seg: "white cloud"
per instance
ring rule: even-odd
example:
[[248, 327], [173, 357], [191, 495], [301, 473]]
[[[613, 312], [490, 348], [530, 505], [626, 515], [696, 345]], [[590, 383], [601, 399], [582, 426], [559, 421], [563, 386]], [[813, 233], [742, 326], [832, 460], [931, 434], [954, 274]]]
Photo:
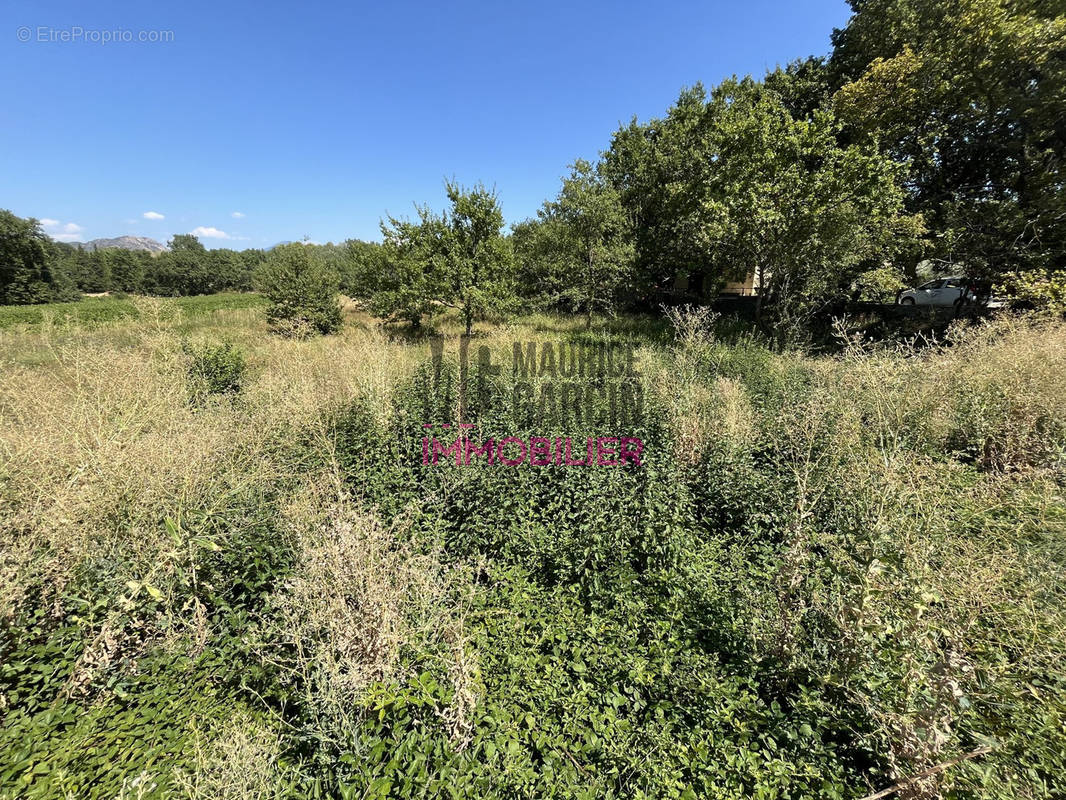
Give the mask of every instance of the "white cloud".
[[228, 239], [232, 238], [229, 234], [217, 228], [209, 226], [199, 226], [191, 231], [191, 234], [199, 238], [207, 238]]
[[165, 218], [163, 214], [153, 211], [148, 211], [143, 213], [143, 218], [150, 220], [162, 220]]
[[246, 215], [243, 213], [239, 211], [235, 211], [231, 213], [231, 217], [235, 219], [240, 219], [245, 217]]
[[50, 237], [58, 241], [72, 241], [78, 239], [84, 228], [76, 223], [62, 223], [58, 220], [47, 218], [39, 220], [42, 226]]

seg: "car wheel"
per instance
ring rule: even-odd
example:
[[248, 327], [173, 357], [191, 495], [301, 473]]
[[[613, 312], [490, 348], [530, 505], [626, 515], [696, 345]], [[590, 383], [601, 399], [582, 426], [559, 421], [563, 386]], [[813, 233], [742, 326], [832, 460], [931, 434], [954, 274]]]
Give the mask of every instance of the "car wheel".
[[905, 297], [900, 300], [900, 305], [915, 305], [915, 299], [912, 297]]

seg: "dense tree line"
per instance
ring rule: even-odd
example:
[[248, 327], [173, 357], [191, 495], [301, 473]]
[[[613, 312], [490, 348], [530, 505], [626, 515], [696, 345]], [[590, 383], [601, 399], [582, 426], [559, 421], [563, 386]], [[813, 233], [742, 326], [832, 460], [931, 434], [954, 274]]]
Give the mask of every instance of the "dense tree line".
[[53, 241], [42, 232], [36, 220], [19, 218], [7, 210], [0, 213], [0, 303], [36, 303], [75, 299], [83, 293], [121, 292], [173, 296], [207, 294], [225, 290], [252, 290], [253, 274], [265, 256], [261, 250], [206, 249], [193, 235], [174, 235], [167, 251], [155, 254], [148, 251], [113, 248], [88, 251], [69, 244]]
[[[992, 281], [1038, 282], [1066, 267], [1066, 190], [1062, 170], [1066, 137], [1066, 11], [1052, 0], [850, 0], [854, 13], [846, 27], [833, 33], [833, 52], [775, 69], [761, 79], [733, 77], [708, 90], [699, 85], [684, 90], [664, 117], [619, 127], [596, 163], [576, 160], [554, 199], [508, 233], [495, 190], [447, 183], [448, 209], [439, 213], [420, 205], [414, 220], [389, 217], [381, 225], [382, 241], [306, 247], [309, 263], [379, 317], [415, 325], [449, 308], [458, 314], [468, 332], [476, 322], [534, 305], [583, 314], [655, 306], [681, 285], [707, 297], [731, 281], [752, 279], [759, 285], [759, 316], [778, 334], [800, 333], [836, 298], [899, 287], [923, 266]], [[130, 251], [85, 252], [50, 241], [32, 224], [7, 214], [0, 221], [3, 302], [34, 302], [75, 291], [140, 291], [161, 294], [191, 294], [253, 287], [256, 270], [269, 258], [261, 251], [205, 250], [192, 236], [177, 236], [159, 257]]]
[[[263, 268], [270, 252], [259, 249], [208, 249], [192, 234], [175, 234], [164, 253], [111, 248], [90, 251], [49, 239], [36, 220], [19, 218], [9, 211], [0, 210], [0, 304], [40, 303], [76, 299], [83, 293], [119, 292], [165, 296], [203, 295], [223, 291], [251, 291], [256, 288], [256, 276]], [[310, 257], [326, 266], [336, 276], [340, 290], [354, 294], [367, 279], [367, 261], [378, 248], [376, 244], [353, 240], [339, 245], [304, 245]]]
[[825, 66], [825, 79], [833, 94], [828, 102], [845, 123], [845, 135], [852, 141], [879, 142], [884, 152], [902, 167], [908, 209], [922, 214], [930, 234], [924, 240], [929, 256], [946, 263], [965, 263], [971, 271], [996, 275], [1008, 271], [1062, 267], [1066, 240], [1066, 186], [1062, 170], [1066, 141], [1066, 5], [1057, 0], [851, 0], [856, 13], [847, 27], [834, 33], [834, 51]]

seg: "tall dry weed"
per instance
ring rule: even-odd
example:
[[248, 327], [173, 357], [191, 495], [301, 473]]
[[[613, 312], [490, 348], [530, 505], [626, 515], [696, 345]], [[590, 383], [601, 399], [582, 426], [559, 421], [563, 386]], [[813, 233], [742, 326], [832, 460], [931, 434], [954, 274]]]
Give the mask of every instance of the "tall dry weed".
[[[190, 403], [178, 310], [169, 301], [139, 300], [139, 317], [99, 329], [51, 328], [24, 332], [6, 342], [4, 354], [25, 344], [43, 355], [36, 364], [2, 363], [4, 379], [0, 385], [0, 588], [0, 617], [10, 618], [29, 601], [39, 601], [61, 617], [65, 589], [78, 567], [92, 560], [118, 565], [115, 584], [147, 585], [162, 596], [155, 620], [144, 620], [129, 646], [150, 635], [170, 638], [183, 631], [202, 641], [205, 635], [202, 605], [167, 590], [182, 562], [165, 521], [172, 521], [184, 541], [190, 535], [185, 523], [226, 532], [219, 546], [262, 523], [271, 495], [284, 494], [293, 482], [291, 459], [304, 434], [320, 432], [320, 444], [328, 446], [325, 421], [333, 410], [359, 396], [383, 419], [391, 412], [391, 390], [417, 359], [412, 347], [390, 342], [379, 331], [354, 329], [339, 336], [299, 343], [234, 331], [249, 352], [250, 370], [239, 401], [200, 406]], [[102, 651], [91, 642], [112, 641], [117, 622], [110, 619], [87, 637], [85, 664], [100, 667]]]
[[471, 734], [476, 670], [463, 630], [461, 610], [452, 594], [451, 577], [433, 553], [420, 553], [397, 525], [384, 526], [375, 514], [352, 503], [335, 478], [309, 484], [284, 511], [297, 559], [296, 569], [277, 598], [272, 640], [264, 646], [263, 658], [280, 668], [287, 682], [303, 691], [302, 702], [314, 713], [316, 737], [340, 751], [358, 741], [366, 692], [376, 683], [400, 679], [403, 650], [441, 653], [456, 695], [453, 705], [437, 710], [456, 746], [463, 747]]
[[194, 734], [190, 769], [176, 770], [174, 783], [178, 793], [189, 800], [274, 800], [288, 796], [284, 779], [286, 770], [279, 764], [282, 751], [281, 735], [246, 713], [239, 713], [212, 731]]
[[961, 326], [951, 331], [942, 346], [920, 347], [905, 345], [870, 351], [856, 344], [846, 349], [841, 365], [823, 365], [824, 374], [862, 411], [871, 434], [884, 449], [910, 448], [929, 453], [954, 452], [986, 468], [998, 470], [1063, 469], [1066, 461], [1066, 323], [1042, 317], [1003, 317], [978, 326]]

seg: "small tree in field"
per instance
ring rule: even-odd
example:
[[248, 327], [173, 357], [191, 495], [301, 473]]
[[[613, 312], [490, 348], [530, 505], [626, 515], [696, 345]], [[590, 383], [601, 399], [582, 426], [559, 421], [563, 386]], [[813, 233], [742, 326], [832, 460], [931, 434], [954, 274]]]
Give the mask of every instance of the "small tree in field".
[[514, 300], [512, 276], [513, 261], [510, 242], [502, 236], [503, 218], [496, 193], [479, 184], [469, 191], [450, 181], [445, 187], [453, 208], [444, 217], [436, 255], [442, 267], [445, 291], [443, 302], [459, 312], [468, 336], [475, 322], [502, 313]]
[[266, 314], [272, 330], [283, 335], [300, 336], [334, 333], [341, 328], [341, 313], [338, 301], [339, 277], [320, 261], [315, 258], [305, 245], [289, 244], [276, 247], [256, 272], [256, 287], [272, 302]]
[[417, 327], [423, 318], [448, 307], [458, 312], [467, 334], [471, 333], [474, 323], [503, 314], [514, 302], [511, 244], [502, 234], [503, 218], [495, 192], [479, 184], [469, 191], [450, 181], [445, 187], [452, 207], [440, 215], [425, 207], [417, 207], [419, 218], [417, 222], [390, 217], [382, 223], [383, 245], [379, 253], [379, 276], [369, 304], [373, 312], [387, 320], [404, 320]]
[[390, 216], [381, 222], [382, 244], [375, 254], [375, 261], [370, 283], [369, 310], [375, 315], [387, 321], [402, 321], [414, 328], [420, 327], [424, 318], [431, 316], [443, 291], [433, 255], [440, 237], [439, 221], [428, 208], [419, 207], [419, 223]]

